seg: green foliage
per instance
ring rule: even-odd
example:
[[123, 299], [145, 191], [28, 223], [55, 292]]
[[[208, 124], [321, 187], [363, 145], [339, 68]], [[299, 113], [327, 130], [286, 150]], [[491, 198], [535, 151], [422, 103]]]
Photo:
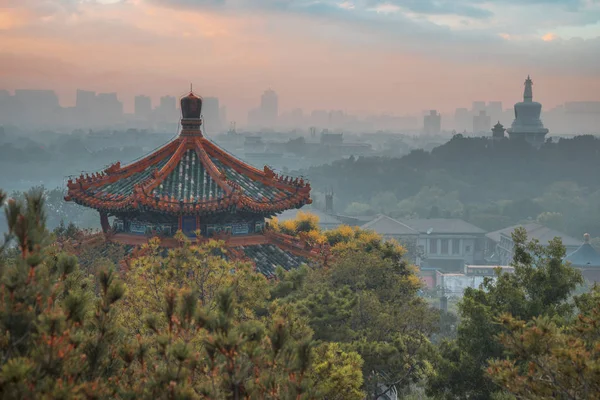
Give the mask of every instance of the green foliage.
[[580, 316], [561, 328], [548, 317], [534, 318], [528, 322], [517, 319], [508, 314], [500, 316], [500, 321], [507, 330], [498, 337], [506, 352], [511, 356], [507, 359], [491, 361], [486, 373], [507, 391], [520, 398], [537, 399], [600, 399], [600, 311], [600, 294], [596, 288], [586, 300], [588, 307], [583, 307]]
[[[492, 144], [489, 138], [468, 138], [457, 135], [448, 142], [430, 151], [416, 150], [400, 158], [368, 157], [335, 161], [328, 165], [312, 167], [299, 173], [311, 177], [311, 185], [318, 190], [332, 189], [336, 194], [336, 208], [354, 216], [382, 212], [393, 217], [417, 216], [423, 218], [436, 215], [458, 217], [489, 231], [497, 230], [529, 220], [533, 221], [544, 212], [563, 214], [565, 233], [578, 238], [586, 232], [595, 237], [600, 235], [600, 182], [594, 174], [600, 167], [597, 155], [600, 150], [600, 139], [587, 135], [545, 144], [541, 149], [535, 149], [517, 141], [508, 140]], [[438, 213], [430, 213], [437, 209]]]
[[574, 304], [568, 300], [572, 293], [582, 281], [581, 273], [562, 262], [566, 252], [559, 240], [552, 240], [549, 246], [543, 246], [535, 241], [527, 242], [525, 231], [519, 228], [512, 236], [515, 244], [513, 265], [515, 269], [514, 275], [497, 272], [496, 280], [486, 279], [480, 289], [467, 289], [459, 307], [461, 320], [456, 341], [442, 344], [440, 348], [441, 359], [437, 362], [437, 376], [430, 381], [430, 393], [448, 398], [465, 397], [480, 399], [487, 399], [497, 390], [496, 386], [483, 372], [490, 358], [502, 358], [505, 349], [495, 338], [505, 330], [497, 321], [502, 316], [508, 314], [524, 320], [530, 320], [539, 316], [545, 316], [560, 325], [569, 320], [574, 310]]
[[109, 379], [116, 371], [120, 362], [110, 357], [118, 344], [119, 329], [115, 324], [114, 304], [123, 296], [123, 286], [110, 269], [101, 271], [96, 282], [80, 273], [75, 257], [57, 252], [55, 248], [46, 246], [49, 236], [45, 229], [45, 217], [43, 207], [43, 197], [41, 191], [32, 191], [25, 196], [25, 203], [14, 200], [9, 201], [6, 211], [9, 229], [6, 244], [18, 246], [18, 254], [3, 258], [0, 275], [2, 282], [0, 309], [0, 353], [3, 363], [0, 379], [0, 392], [3, 398], [61, 398], [67, 396], [84, 397], [93, 393], [98, 396], [108, 396], [112, 393]]
[[361, 371], [363, 361], [359, 354], [355, 352], [345, 352], [338, 343], [324, 343], [314, 349], [314, 365], [312, 375], [313, 380], [317, 383], [317, 389], [320, 395], [329, 400], [360, 400], [364, 399], [365, 395], [361, 389], [363, 382], [363, 377]]
[[404, 249], [394, 242], [385, 242], [375, 233], [345, 227], [322, 233], [332, 247], [333, 261], [325, 268], [299, 270], [286, 273], [279, 271], [279, 281], [271, 292], [278, 302], [291, 305], [308, 318], [308, 323], [315, 333], [315, 339], [323, 343], [338, 342], [343, 350], [358, 353], [364, 361], [362, 371], [365, 378], [364, 389], [370, 398], [375, 399], [389, 389], [403, 389], [433, 373], [428, 358], [430, 347], [429, 337], [438, 328], [439, 314], [429, 308], [426, 302], [416, 294], [422, 285], [414, 270], [404, 259]]
[[[274, 302], [268, 305], [268, 283], [263, 276], [251, 270], [248, 264], [227, 262], [223, 257], [225, 250], [218, 241], [199, 246], [182, 239], [182, 245], [165, 255], [153, 240], [130, 262], [123, 282], [113, 268], [97, 265], [96, 279], [80, 271], [76, 256], [60, 251], [45, 228], [42, 191], [31, 191], [22, 201], [12, 200], [7, 203], [6, 213], [9, 229], [0, 258], [0, 358], [0, 397], [9, 399], [46, 398], [103, 398], [270, 399], [362, 398], [362, 358], [354, 351], [343, 349], [335, 343], [325, 343], [315, 346], [307, 319], [290, 303]], [[298, 270], [296, 281], [302, 282], [306, 270]], [[64, 228], [56, 236], [70, 236]], [[0, 191], [0, 204], [6, 197]]]

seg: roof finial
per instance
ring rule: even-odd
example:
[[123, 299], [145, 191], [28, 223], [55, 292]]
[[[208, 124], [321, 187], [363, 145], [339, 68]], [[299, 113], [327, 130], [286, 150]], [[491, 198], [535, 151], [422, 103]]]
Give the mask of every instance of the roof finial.
[[527, 79], [525, 82], [524, 98], [524, 102], [532, 102], [532, 96], [533, 98], [532, 91], [532, 81], [529, 75], [528, 75]]
[[584, 241], [585, 243], [589, 243], [590, 241], [590, 235], [587, 233], [585, 233], [584, 236]]
[[194, 84], [190, 83], [190, 93], [194, 92], [193, 91], [193, 85]]

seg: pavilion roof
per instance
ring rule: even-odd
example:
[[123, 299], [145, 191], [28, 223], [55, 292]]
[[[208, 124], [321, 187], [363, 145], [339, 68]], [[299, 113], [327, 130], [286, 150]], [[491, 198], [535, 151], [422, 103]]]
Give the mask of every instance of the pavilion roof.
[[600, 255], [588, 242], [584, 242], [577, 250], [565, 257], [565, 261], [570, 262], [572, 266], [583, 268], [588, 267], [593, 267], [600, 268]]
[[310, 185], [302, 179], [279, 176], [266, 166], [262, 170], [256, 169], [229, 154], [201, 135], [181, 135], [160, 149], [137, 161], [126, 166], [116, 163], [101, 172], [69, 180], [66, 199], [104, 212], [153, 211], [175, 214], [201, 215], [234, 210], [270, 214], [311, 203], [310, 194]]

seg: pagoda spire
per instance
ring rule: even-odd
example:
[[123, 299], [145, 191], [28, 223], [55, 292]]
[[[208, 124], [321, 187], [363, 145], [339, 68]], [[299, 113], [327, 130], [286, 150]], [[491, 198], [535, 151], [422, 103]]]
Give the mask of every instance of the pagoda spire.
[[532, 92], [532, 87], [533, 83], [529, 75], [528, 76], [525, 82], [524, 97], [524, 102], [532, 102], [533, 95]]

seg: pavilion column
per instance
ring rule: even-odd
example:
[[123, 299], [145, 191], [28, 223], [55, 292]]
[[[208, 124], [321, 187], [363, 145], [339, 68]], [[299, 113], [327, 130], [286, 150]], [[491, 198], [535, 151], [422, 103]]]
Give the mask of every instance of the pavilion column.
[[183, 216], [184, 215], [180, 214], [178, 220], [178, 230], [182, 231], [183, 225]]
[[100, 221], [102, 229], [104, 233], [108, 233], [110, 230], [110, 226], [107, 213], [102, 211], [100, 211]]
[[200, 230], [200, 216], [198, 215], [196, 215], [196, 229], [197, 231]]

